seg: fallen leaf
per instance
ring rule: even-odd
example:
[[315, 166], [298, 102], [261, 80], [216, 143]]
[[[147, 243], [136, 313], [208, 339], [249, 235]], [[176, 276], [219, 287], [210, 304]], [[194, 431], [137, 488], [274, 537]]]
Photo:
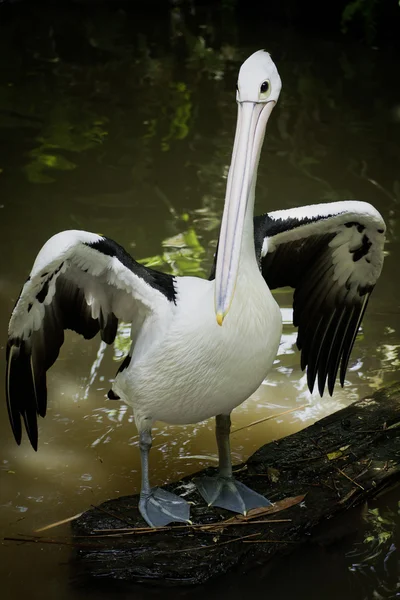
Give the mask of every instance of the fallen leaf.
[[327, 454], [327, 458], [330, 460], [335, 460], [343, 456], [343, 454], [350, 446], [351, 445], [347, 445], [342, 447], [337, 451], [335, 451]]
[[267, 473], [268, 477], [272, 484], [273, 483], [277, 483], [279, 480], [280, 473], [279, 470], [272, 467], [268, 467], [267, 469]]

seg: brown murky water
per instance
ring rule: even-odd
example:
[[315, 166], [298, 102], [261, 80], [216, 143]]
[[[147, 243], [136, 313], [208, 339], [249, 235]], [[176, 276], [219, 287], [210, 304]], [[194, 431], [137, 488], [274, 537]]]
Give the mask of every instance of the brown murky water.
[[[3, 365], [8, 318], [39, 248], [54, 232], [73, 227], [103, 233], [125, 246], [136, 257], [170, 272], [207, 276], [215, 246], [236, 119], [234, 96], [235, 77], [241, 61], [252, 51], [264, 46], [272, 52], [283, 79], [283, 91], [270, 123], [261, 162], [257, 198], [258, 212], [304, 204], [354, 198], [369, 201], [381, 211], [389, 227], [385, 269], [374, 294], [352, 355], [346, 386], [323, 400], [308, 392], [295, 347], [296, 334], [291, 324], [290, 293], [279, 293], [286, 326], [274, 370], [253, 397], [234, 412], [233, 424], [236, 429], [268, 416], [279, 416], [232, 434], [233, 458], [239, 463], [264, 443], [295, 431], [398, 378], [400, 333], [398, 289], [400, 173], [400, 93], [396, 57], [336, 40], [326, 40], [236, 18], [234, 12], [168, 10], [158, 15], [86, 7], [57, 13], [25, 10], [0, 15], [0, 298], [0, 360]], [[139, 456], [136, 430], [128, 408], [105, 398], [128, 341], [123, 329], [114, 348], [103, 349], [98, 340], [86, 342], [74, 334], [68, 334], [60, 357], [48, 375], [49, 413], [40, 426], [40, 448], [36, 455], [25, 440], [17, 448], [9, 427], [4, 400], [0, 405], [0, 501], [2, 534], [15, 537], [73, 515], [107, 499], [139, 491]], [[215, 598], [228, 590], [233, 598], [269, 591], [270, 598], [386, 598], [399, 597], [399, 515], [398, 490], [349, 515], [346, 540], [303, 550], [269, 572], [216, 583], [206, 592]], [[81, 590], [71, 584], [68, 564], [69, 548], [4, 542], [0, 548], [3, 598], [15, 599], [23, 594], [46, 600], [109, 596], [108, 592]], [[152, 483], [162, 484], [195, 471], [217, 459], [212, 421], [188, 427], [157, 426], [151, 459]], [[134, 587], [136, 598], [160, 594]], [[56, 532], [69, 533], [67, 525]]]

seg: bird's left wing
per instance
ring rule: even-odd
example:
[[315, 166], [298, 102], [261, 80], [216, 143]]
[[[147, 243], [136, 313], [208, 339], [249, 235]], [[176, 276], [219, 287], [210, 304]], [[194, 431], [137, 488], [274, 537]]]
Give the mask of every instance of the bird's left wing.
[[380, 214], [370, 205], [363, 202], [347, 201], [330, 203], [272, 212], [255, 218], [255, 246], [263, 276], [270, 289], [287, 286], [295, 288], [293, 302], [293, 324], [298, 327], [297, 345], [301, 353], [301, 367], [307, 370], [307, 381], [311, 392], [318, 375], [318, 388], [322, 397], [327, 379], [329, 394], [333, 393], [337, 373], [340, 365], [340, 382], [343, 387], [350, 354], [371, 293], [382, 269], [385, 234], [385, 224]]
[[10, 421], [17, 444], [21, 441], [21, 416], [33, 447], [37, 448], [37, 414], [45, 416], [47, 403], [46, 372], [56, 360], [64, 340], [64, 329], [71, 329], [88, 339], [92, 338], [100, 331], [102, 339], [109, 345], [115, 340], [118, 319], [132, 323], [132, 333], [138, 333], [145, 319], [152, 316], [161, 320], [164, 315], [166, 323], [175, 301], [174, 278], [170, 275], [157, 272], [138, 263], [119, 245], [111, 239], [86, 231], [63, 231], [49, 239], [38, 254], [29, 277], [24, 286], [11, 316], [8, 333], [6, 383], [6, 397]]

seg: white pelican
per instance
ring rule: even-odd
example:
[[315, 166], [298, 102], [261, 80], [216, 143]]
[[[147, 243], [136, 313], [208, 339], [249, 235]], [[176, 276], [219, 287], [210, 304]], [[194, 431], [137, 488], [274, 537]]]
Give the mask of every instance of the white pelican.
[[214, 275], [208, 280], [164, 274], [138, 264], [119, 244], [103, 236], [83, 231], [64, 231], [53, 236], [40, 250], [12, 314], [9, 326], [6, 393], [10, 420], [17, 444], [22, 440], [21, 416], [32, 446], [37, 449], [37, 414], [44, 418], [47, 404], [46, 373], [58, 356], [64, 337], [64, 329], [71, 329], [90, 339], [100, 331], [102, 339], [111, 345], [115, 338], [118, 320], [132, 323], [130, 352], [121, 365], [109, 395], [131, 404], [140, 439], [142, 481], [139, 506], [142, 516], [152, 526], [161, 526], [173, 521], [188, 521], [189, 505], [183, 498], [150, 486], [148, 468], [152, 423], [157, 420], [176, 424], [195, 423], [215, 416], [219, 461], [219, 474], [195, 481], [206, 502], [239, 513], [270, 502], [232, 477], [229, 440], [231, 411], [249, 397], [267, 376], [277, 353], [281, 335], [281, 312], [270, 290], [280, 286], [294, 287], [294, 323], [297, 327], [302, 369], [307, 368], [310, 391], [317, 377], [321, 396], [327, 383], [332, 394], [339, 366], [342, 386], [352, 348], [371, 292], [382, 270], [385, 224], [379, 213], [368, 203], [350, 201], [316, 205], [274, 212], [253, 219], [257, 169], [267, 121], [279, 97], [282, 82], [269, 53], [260, 50], [248, 58], [240, 69], [237, 90], [238, 118]]

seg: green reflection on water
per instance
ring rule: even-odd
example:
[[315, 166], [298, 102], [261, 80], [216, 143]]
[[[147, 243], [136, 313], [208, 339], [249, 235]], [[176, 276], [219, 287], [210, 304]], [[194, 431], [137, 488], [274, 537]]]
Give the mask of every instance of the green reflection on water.
[[167, 249], [161, 254], [139, 260], [148, 267], [159, 269], [177, 276], [190, 276], [205, 277], [206, 273], [203, 266], [203, 262], [205, 251], [194, 228], [192, 227], [183, 231], [171, 238], [164, 240], [162, 244]]

